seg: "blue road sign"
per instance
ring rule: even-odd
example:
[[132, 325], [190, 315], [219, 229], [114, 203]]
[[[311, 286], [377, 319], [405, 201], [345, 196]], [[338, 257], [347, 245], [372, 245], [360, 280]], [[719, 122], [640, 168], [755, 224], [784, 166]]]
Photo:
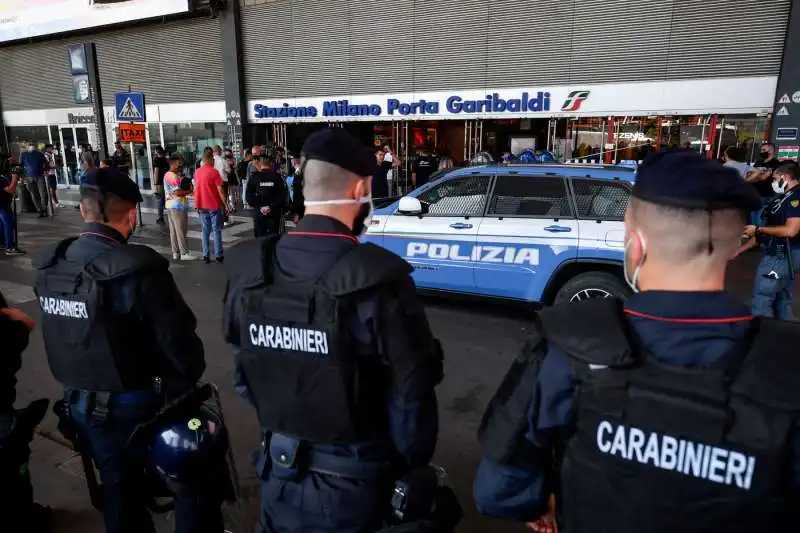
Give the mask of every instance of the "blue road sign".
[[115, 102], [116, 118], [118, 122], [146, 122], [145, 100], [144, 93], [132, 92], [115, 93]]

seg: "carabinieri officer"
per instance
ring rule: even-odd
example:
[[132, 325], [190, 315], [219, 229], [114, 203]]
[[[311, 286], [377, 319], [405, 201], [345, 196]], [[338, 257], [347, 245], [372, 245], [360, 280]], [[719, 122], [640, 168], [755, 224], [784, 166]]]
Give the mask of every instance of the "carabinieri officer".
[[[129, 437], [138, 425], [150, 421], [164, 403], [194, 387], [205, 369], [203, 344], [196, 334], [196, 318], [183, 299], [169, 270], [169, 262], [149, 247], [127, 243], [136, 226], [136, 204], [142, 200], [137, 184], [115, 169], [101, 169], [88, 174], [80, 190], [80, 210], [85, 223], [80, 234], [45, 248], [33, 262], [37, 272], [35, 290], [40, 306], [45, 349], [53, 376], [64, 386], [66, 403], [78, 434], [98, 468], [104, 489], [102, 508], [108, 533], [154, 533], [154, 526], [147, 506], [150, 495], [143, 487], [147, 448], [127, 446]], [[222, 533], [221, 497], [206, 495], [207, 488], [196, 491], [185, 491], [175, 497], [176, 533]]]
[[255, 406], [265, 438], [265, 450], [258, 469], [262, 480], [260, 532], [276, 533], [313, 532], [360, 533], [378, 530], [387, 516], [394, 482], [412, 470], [427, 466], [436, 448], [438, 421], [435, 387], [442, 378], [442, 355], [415, 290], [407, 261], [373, 244], [360, 244], [358, 238], [369, 226], [373, 208], [370, 183], [375, 159], [348, 131], [330, 128], [311, 135], [303, 148], [305, 215], [294, 232], [239, 244], [230, 253], [224, 323], [227, 341], [235, 346], [237, 387]]
[[800, 448], [797, 425], [800, 408], [800, 357], [800, 325], [752, 317], [747, 306], [723, 290], [727, 263], [737, 249], [748, 214], [761, 204], [756, 191], [734, 170], [686, 150], [653, 154], [640, 169], [625, 219], [625, 278], [636, 293], [627, 302], [599, 299], [548, 308], [538, 313], [535, 331], [487, 409], [479, 433], [484, 452], [474, 484], [476, 505], [482, 514], [522, 521], [535, 521], [547, 515], [550, 496], [556, 494], [555, 518], [561, 530], [569, 533], [610, 532], [623, 533], [797, 531]]
[[762, 221], [760, 225], [746, 226], [745, 233], [751, 239], [740, 249], [743, 251], [757, 244], [761, 246], [764, 255], [756, 272], [754, 292], [752, 302], [752, 313], [757, 316], [774, 317], [785, 320], [793, 317], [792, 306], [796, 284], [795, 275], [800, 268], [800, 189], [797, 184], [800, 177], [800, 168], [796, 162], [786, 162], [773, 171], [771, 182], [773, 191], [778, 195], [767, 203], [761, 215]]

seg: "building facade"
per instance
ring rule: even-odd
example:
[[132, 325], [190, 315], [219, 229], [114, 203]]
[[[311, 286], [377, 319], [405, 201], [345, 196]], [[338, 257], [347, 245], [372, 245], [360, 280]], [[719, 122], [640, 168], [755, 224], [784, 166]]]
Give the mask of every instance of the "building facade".
[[457, 162], [485, 150], [495, 157], [527, 148], [547, 148], [563, 159], [637, 160], [652, 147], [668, 145], [688, 146], [715, 156], [728, 145], [739, 146], [747, 161], [756, 159], [759, 142], [771, 136], [771, 114], [776, 110], [778, 78], [789, 68], [783, 58], [794, 0], [671, 0], [663, 2], [476, 0], [396, 0], [388, 3], [359, 0], [231, 0], [216, 18], [197, 13], [0, 46], [0, 103], [11, 149], [24, 139], [61, 145], [66, 156], [62, 185], [71, 183], [72, 146], [93, 140], [91, 107], [74, 107], [65, 48], [72, 43], [96, 42], [109, 140], [115, 140], [113, 93], [131, 88], [147, 93], [147, 142], [134, 148], [140, 182], [147, 189], [151, 149], [158, 144], [193, 161], [205, 146], [275, 142], [297, 152], [311, 130], [331, 125], [349, 128], [367, 144], [390, 145], [403, 159], [424, 147], [448, 154]]

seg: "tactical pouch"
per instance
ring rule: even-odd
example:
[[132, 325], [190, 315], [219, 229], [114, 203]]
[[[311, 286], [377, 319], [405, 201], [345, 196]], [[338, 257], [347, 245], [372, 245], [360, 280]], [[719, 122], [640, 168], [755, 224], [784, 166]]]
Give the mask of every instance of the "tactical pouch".
[[300, 471], [298, 457], [301, 441], [281, 434], [273, 433], [268, 445], [268, 453], [272, 468], [271, 471], [278, 479], [289, 481], [296, 481], [299, 477]]

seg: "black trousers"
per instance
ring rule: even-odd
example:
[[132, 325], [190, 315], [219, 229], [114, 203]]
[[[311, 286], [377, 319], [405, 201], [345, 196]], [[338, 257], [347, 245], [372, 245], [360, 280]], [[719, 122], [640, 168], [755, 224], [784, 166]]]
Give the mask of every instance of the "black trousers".
[[254, 223], [254, 237], [257, 238], [279, 233], [281, 224], [281, 216], [277, 217], [273, 215], [267, 216], [259, 215], [255, 215], [253, 219]]

